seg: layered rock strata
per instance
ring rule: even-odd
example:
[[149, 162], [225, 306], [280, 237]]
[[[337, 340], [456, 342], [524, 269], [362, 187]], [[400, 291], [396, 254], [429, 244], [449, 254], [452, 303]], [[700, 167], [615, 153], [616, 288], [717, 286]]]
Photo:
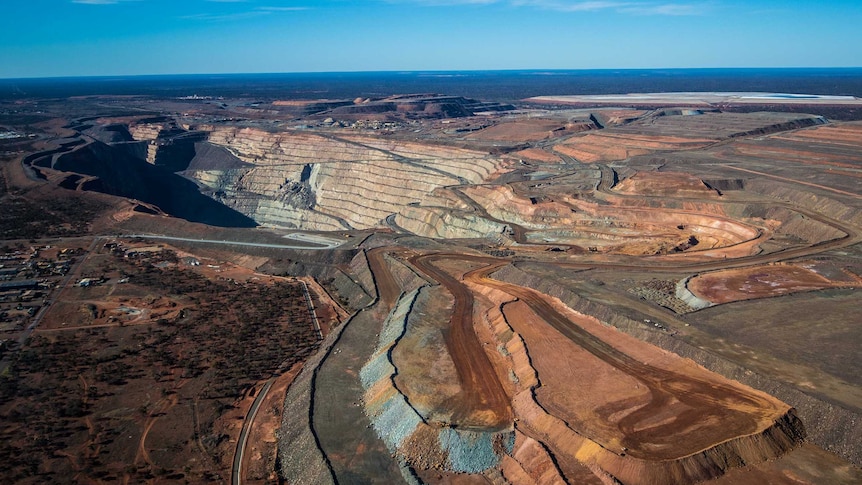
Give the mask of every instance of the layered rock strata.
[[363, 229], [382, 226], [386, 218], [409, 204], [418, 202], [438, 187], [468, 183], [480, 183], [500, 170], [503, 162], [480, 152], [446, 147], [428, 146], [415, 143], [395, 143], [370, 137], [352, 136], [337, 137], [299, 132], [270, 133], [259, 129], [201, 127], [210, 130], [209, 142], [224, 148], [250, 166], [187, 171], [187, 175], [207, 187], [214, 197], [263, 224], [296, 228], [323, 230]]
[[445, 197], [438, 191], [433, 202], [444, 203], [450, 207], [430, 206], [407, 206], [396, 216], [399, 226], [416, 234], [437, 238], [486, 238], [497, 240], [518, 228], [523, 232], [524, 242], [583, 245], [623, 253], [635, 251], [642, 247], [658, 252], [689, 249], [696, 246], [697, 250], [717, 249], [732, 246], [738, 251], [756, 251], [756, 245], [769, 235], [764, 229], [727, 217], [721, 207], [716, 204], [701, 204], [696, 207], [670, 208], [653, 208], [633, 206], [618, 200], [619, 205], [611, 205], [564, 196], [559, 200], [540, 200], [519, 195], [511, 186], [478, 185], [459, 189], [473, 205], [446, 203], [454, 199]]
[[415, 234], [438, 239], [477, 239], [475, 238], [499, 240], [512, 230], [508, 225], [490, 220], [474, 213], [433, 207], [408, 206], [401, 209], [396, 218], [397, 224], [402, 228]]

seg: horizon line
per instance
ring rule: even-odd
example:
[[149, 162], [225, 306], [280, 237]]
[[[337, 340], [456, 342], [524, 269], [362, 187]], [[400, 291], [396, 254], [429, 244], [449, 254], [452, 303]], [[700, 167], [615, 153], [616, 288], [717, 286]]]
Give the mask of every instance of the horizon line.
[[262, 72], [229, 72], [130, 74], [76, 75], [61, 75], [18, 77], [0, 77], [0, 81], [14, 81], [91, 79], [132, 78], [181, 77], [211, 76], [288, 75], [326, 75], [349, 74], [400, 74], [435, 73], [487, 73], [548, 72], [645, 71], [686, 71], [763, 70], [862, 70], [862, 66], [813, 66], [753, 67], [663, 67], [641, 68], [524, 68], [502, 69], [409, 69], [387, 70], [303, 71]]

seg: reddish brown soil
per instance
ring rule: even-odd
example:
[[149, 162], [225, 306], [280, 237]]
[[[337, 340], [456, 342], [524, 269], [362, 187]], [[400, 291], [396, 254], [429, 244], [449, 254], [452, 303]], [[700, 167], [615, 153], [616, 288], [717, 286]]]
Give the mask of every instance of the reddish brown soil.
[[774, 135], [771, 137], [786, 139], [796, 139], [816, 141], [820, 143], [827, 143], [837, 145], [848, 145], [855, 146], [862, 145], [862, 123], [856, 122], [839, 124], [825, 125], [809, 129], [795, 131], [791, 133]]
[[518, 151], [511, 154], [514, 158], [515, 157], [549, 163], [558, 163], [563, 161], [557, 154], [538, 148], [529, 148], [527, 149]]
[[296, 278], [305, 282], [311, 295], [315, 311], [324, 337], [329, 334], [332, 328], [345, 321], [349, 317], [349, 313], [340, 306], [331, 297], [321, 286], [317, 281], [310, 277], [301, 277]]
[[431, 485], [490, 485], [496, 483], [483, 475], [444, 472], [437, 470], [419, 470], [418, 474], [423, 483]]
[[745, 300], [777, 296], [794, 292], [814, 290], [835, 287], [862, 287], [862, 280], [849, 272], [845, 272], [843, 278], [832, 280], [817, 273], [817, 262], [806, 264], [779, 264], [726, 270], [703, 274], [692, 278], [688, 283], [688, 288], [699, 297], [717, 304]]
[[711, 198], [719, 195], [716, 191], [706, 186], [699, 178], [689, 174], [677, 172], [639, 172], [627, 178], [614, 187], [615, 191], [629, 195], [665, 196], [674, 197], [692, 197]]
[[[246, 403], [241, 397], [280, 367], [299, 362], [314, 349], [317, 339], [301, 292], [281, 278], [265, 277], [239, 267], [229, 267], [230, 283], [214, 268], [181, 266], [173, 252], [157, 252], [134, 261], [109, 253], [105, 248], [82, 263], [82, 274], [105, 271], [112, 279], [118, 271], [130, 275], [128, 283], [86, 288], [69, 287], [45, 317], [46, 329], [38, 329], [22, 352], [29, 357], [14, 364], [3, 380], [1, 415], [9, 417], [0, 428], [5, 443], [0, 449], [7, 466], [4, 478], [39, 476], [41, 483], [57, 481], [57, 477], [74, 477], [73, 481], [92, 482], [107, 479], [125, 482], [173, 483], [185, 480], [200, 483], [227, 478]], [[266, 480], [274, 468], [274, 442], [270, 432], [280, 421], [272, 412], [280, 412], [280, 397], [288, 378], [282, 378], [257, 416], [261, 420], [253, 430], [247, 470]], [[140, 320], [99, 323], [120, 304], [141, 306]], [[24, 473], [27, 456], [41, 457], [32, 472]], [[212, 279], [203, 278], [197, 271], [209, 273]], [[20, 449], [15, 459], [8, 452]]]
[[504, 456], [501, 466], [501, 471], [510, 483], [528, 483], [562, 485], [566, 483], [560, 470], [549, 453], [542, 444], [516, 430], [516, 439], [512, 454]]
[[385, 308], [391, 308], [396, 301], [401, 291], [399, 286], [392, 275], [387, 269], [384, 254], [388, 250], [385, 248], [378, 248], [367, 252], [367, 257], [370, 269], [374, 276], [380, 300]]
[[593, 125], [588, 122], [578, 124], [566, 123], [555, 120], [533, 119], [526, 119], [517, 121], [497, 124], [466, 136], [465, 138], [473, 140], [489, 140], [519, 142], [543, 140], [590, 129]]
[[[552, 414], [564, 420], [574, 429], [612, 448], [619, 448], [624, 437], [614, 424], [618, 414], [623, 415], [628, 411], [648, 404], [651, 400], [650, 390], [635, 378], [620, 372], [614, 367], [599, 361], [573, 341], [564, 338], [540, 318], [522, 300], [503, 305], [503, 314], [514, 330], [525, 340], [533, 366], [538, 374], [541, 385], [536, 391], [536, 400]], [[612, 402], [622, 409], [607, 409]], [[584, 418], [594, 414], [593, 420]]]
[[[613, 448], [625, 448], [628, 455], [651, 460], [667, 460], [689, 455], [730, 439], [755, 433], [768, 427], [788, 410], [787, 406], [774, 398], [711, 373], [682, 359], [604, 326], [593, 318], [577, 314], [531, 290], [490, 279], [485, 276], [498, 266], [494, 265], [471, 272], [464, 277], [467, 281], [499, 290], [518, 298], [523, 302], [509, 320], [532, 338], [526, 338], [528, 349], [534, 340], [541, 345], [563, 345], [555, 350], [548, 348], [530, 355], [535, 359], [550, 359], [545, 376], [560, 383], [559, 394], [537, 394], [548, 398], [549, 405], [562, 420], [586, 425], [586, 429], [599, 433], [594, 439]], [[608, 388], [606, 382], [621, 382], [633, 381], [634, 386], [624, 393]], [[580, 412], [575, 411], [583, 400], [599, 399], [603, 405]], [[576, 359], [580, 368], [559, 372], [560, 366], [568, 365], [556, 358]], [[602, 386], [592, 391], [583, 390], [584, 381]], [[595, 379], [596, 372], [609, 378], [619, 372], [617, 379]], [[536, 317], [529, 319], [524, 303]], [[547, 324], [545, 332], [537, 329]], [[582, 379], [572, 377], [582, 372]], [[538, 368], [540, 382], [544, 377]], [[609, 426], [616, 428], [611, 434]]]
[[604, 119], [606, 124], [613, 125], [621, 124], [635, 119], [647, 113], [647, 111], [630, 109], [628, 110], [621, 110], [603, 109], [601, 110], [597, 110], [596, 114]]
[[637, 155], [641, 155], [657, 151], [666, 151], [690, 149], [704, 147], [715, 140], [700, 138], [684, 138], [680, 137], [606, 133], [590, 133], [585, 135], [571, 138], [554, 147], [555, 151], [572, 157], [582, 162], [588, 163], [606, 161], [622, 160]]
[[390, 353], [391, 359], [398, 371], [393, 381], [399, 392], [404, 395], [415, 409], [428, 421], [439, 423], [450, 423], [454, 414], [458, 411], [451, 408], [450, 404], [457, 403], [457, 397], [464, 392], [454, 363], [448, 351], [445, 336], [449, 329], [448, 324], [453, 307], [454, 299], [443, 286], [422, 289], [422, 294], [414, 303], [408, 329]]
[[[280, 428], [284, 397], [288, 387], [302, 368], [302, 364], [296, 364], [287, 372], [277, 378], [260, 407], [249, 433], [246, 449], [244, 454], [243, 473], [243, 483], [250, 484], [260, 484], [273, 483], [278, 481], [276, 469], [277, 439], [277, 433]], [[240, 409], [247, 414], [250, 403]]]

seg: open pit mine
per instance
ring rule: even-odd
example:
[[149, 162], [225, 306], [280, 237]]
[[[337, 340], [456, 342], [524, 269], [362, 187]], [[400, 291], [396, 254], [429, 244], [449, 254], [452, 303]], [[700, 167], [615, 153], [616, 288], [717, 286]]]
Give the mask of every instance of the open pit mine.
[[862, 477], [862, 368], [859, 311], [862, 271], [862, 122], [834, 121], [819, 110], [859, 106], [858, 98], [784, 98], [755, 93], [682, 94], [639, 97], [544, 97], [507, 105], [434, 94], [371, 99], [294, 101], [173, 101], [163, 116], [116, 114], [67, 120], [59, 135], [20, 162], [30, 176], [70, 190], [109, 194], [126, 201], [127, 210], [114, 216], [110, 233], [208, 239], [208, 228], [230, 231], [212, 239], [268, 243], [270, 247], [231, 246], [254, 270], [314, 278], [346, 315], [319, 330], [323, 340], [284, 393], [277, 439], [277, 474], [290, 484], [363, 483], [530, 484], [857, 483]]

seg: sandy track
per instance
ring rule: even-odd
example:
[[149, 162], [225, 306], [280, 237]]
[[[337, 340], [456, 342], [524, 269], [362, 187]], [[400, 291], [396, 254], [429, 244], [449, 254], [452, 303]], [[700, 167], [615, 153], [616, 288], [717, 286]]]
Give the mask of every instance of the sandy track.
[[399, 286], [392, 275], [389, 271], [384, 260], [384, 254], [388, 252], [387, 248], [378, 248], [368, 251], [366, 255], [375, 285], [377, 289], [380, 301], [388, 311], [393, 306], [401, 291]]
[[439, 282], [454, 296], [455, 302], [448, 332], [444, 333], [448, 349], [456, 368], [462, 389], [460, 408], [453, 406], [456, 411], [452, 421], [460, 427], [489, 429], [502, 429], [511, 425], [512, 419], [512, 412], [509, 399], [504, 390], [473, 329], [473, 296], [467, 287], [448, 274], [432, 264], [437, 259], [449, 259], [449, 256], [432, 254], [412, 258], [411, 262], [422, 272]]

